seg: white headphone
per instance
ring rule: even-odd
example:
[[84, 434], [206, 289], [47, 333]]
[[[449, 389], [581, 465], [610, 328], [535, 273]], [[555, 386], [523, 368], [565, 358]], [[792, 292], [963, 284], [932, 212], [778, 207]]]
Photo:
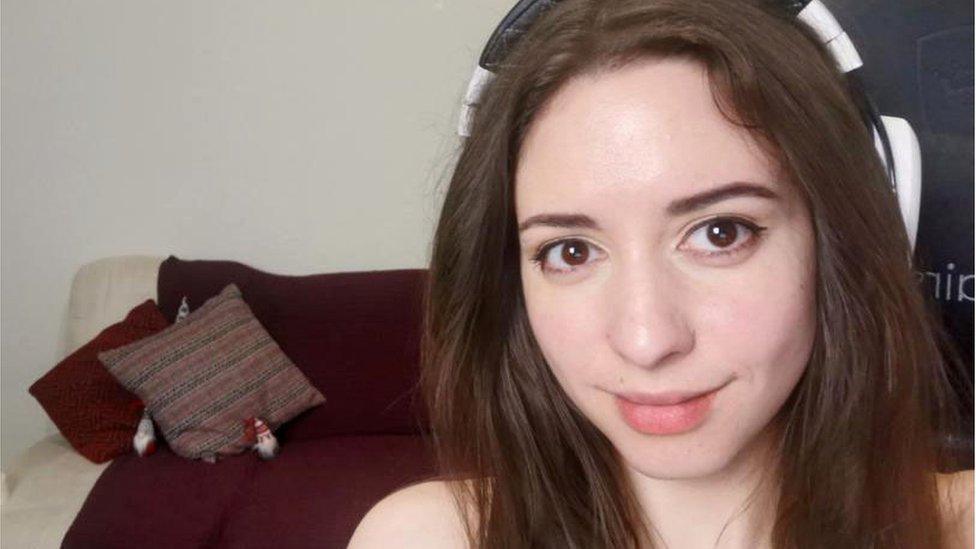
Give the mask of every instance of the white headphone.
[[[864, 113], [868, 125], [873, 134], [876, 149], [888, 174], [892, 190], [896, 194], [902, 218], [913, 250], [916, 242], [921, 196], [921, 149], [915, 132], [906, 119], [879, 114], [854, 71], [864, 65], [851, 40], [825, 5], [819, 0], [801, 1], [785, 0], [785, 7], [801, 21], [811, 28], [830, 52], [841, 72], [845, 74], [862, 96], [867, 109]], [[473, 72], [461, 107], [458, 134], [463, 137], [469, 136], [471, 120], [483, 89], [495, 75], [490, 69], [500, 60], [517, 37], [544, 11], [559, 0], [521, 0], [509, 12], [492, 34]]]

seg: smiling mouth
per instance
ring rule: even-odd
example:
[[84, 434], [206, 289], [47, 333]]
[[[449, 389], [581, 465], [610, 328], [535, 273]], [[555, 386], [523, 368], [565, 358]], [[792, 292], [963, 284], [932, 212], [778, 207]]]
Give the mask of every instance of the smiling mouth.
[[617, 397], [637, 405], [666, 406], [678, 404], [698, 398], [718, 391], [730, 383], [733, 379], [730, 379], [712, 388], [701, 390], [680, 390], [652, 392], [630, 392], [612, 393]]
[[639, 433], [653, 435], [674, 435], [694, 430], [708, 419], [716, 395], [725, 385], [711, 391], [687, 398], [687, 394], [683, 395], [669, 394], [663, 396], [659, 395], [655, 398], [673, 401], [680, 397], [685, 400], [661, 405], [647, 404], [638, 404], [616, 394], [615, 398], [616, 406], [621, 417], [626, 424]]
[[627, 392], [619, 393], [611, 392], [620, 418], [633, 430], [646, 435], [675, 435], [695, 430], [709, 419], [716, 396], [736, 378], [732, 378], [711, 389], [686, 391], [672, 391], [651, 393], [647, 392]]
[[700, 391], [671, 391], [655, 393], [623, 393], [616, 395], [621, 398], [638, 405], [666, 406], [678, 404], [701, 397], [702, 396], [716, 391], [717, 388]]

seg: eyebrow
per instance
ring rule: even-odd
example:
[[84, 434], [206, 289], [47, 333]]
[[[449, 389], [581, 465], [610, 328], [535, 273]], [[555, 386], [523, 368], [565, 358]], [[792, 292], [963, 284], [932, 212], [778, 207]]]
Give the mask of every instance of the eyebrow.
[[[732, 182], [725, 185], [672, 201], [666, 208], [666, 213], [673, 217], [689, 213], [719, 202], [742, 196], [750, 196], [773, 200], [779, 199], [779, 195], [767, 187], [759, 184], [744, 182]], [[594, 230], [601, 230], [599, 224], [592, 218], [584, 214], [557, 214], [547, 213], [532, 216], [518, 225], [520, 233], [534, 226], [546, 226], [566, 228], [586, 228]]]

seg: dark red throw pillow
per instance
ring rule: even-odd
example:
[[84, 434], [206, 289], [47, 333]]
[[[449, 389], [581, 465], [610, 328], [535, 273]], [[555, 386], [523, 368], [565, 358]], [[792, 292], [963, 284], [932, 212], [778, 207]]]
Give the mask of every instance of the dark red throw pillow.
[[106, 328], [91, 341], [64, 359], [33, 384], [29, 390], [64, 436], [78, 452], [93, 462], [102, 463], [132, 450], [132, 439], [141, 417], [143, 405], [139, 398], [120, 385], [98, 359], [98, 353], [120, 347], [157, 333], [170, 325], [157, 307], [154, 301], [150, 299], [131, 310], [122, 321]]

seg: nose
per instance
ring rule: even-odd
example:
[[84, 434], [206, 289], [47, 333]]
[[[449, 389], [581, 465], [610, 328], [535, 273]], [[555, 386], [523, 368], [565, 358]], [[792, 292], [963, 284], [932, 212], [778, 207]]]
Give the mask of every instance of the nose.
[[607, 338], [615, 352], [626, 362], [642, 368], [657, 368], [686, 354], [694, 347], [695, 337], [685, 308], [689, 301], [674, 273], [662, 268], [649, 268], [645, 263], [641, 267], [627, 268], [615, 272], [610, 285], [609, 314], [607, 326]]

